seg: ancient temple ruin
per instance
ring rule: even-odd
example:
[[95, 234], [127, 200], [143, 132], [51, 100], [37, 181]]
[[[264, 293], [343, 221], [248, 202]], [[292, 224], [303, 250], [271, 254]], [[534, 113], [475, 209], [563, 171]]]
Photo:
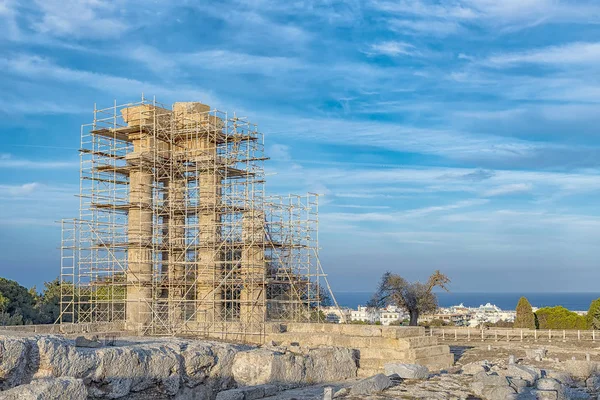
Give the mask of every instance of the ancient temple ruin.
[[80, 209], [78, 219], [62, 220], [61, 292], [61, 323], [122, 323], [124, 329], [142, 334], [165, 335], [187, 334], [253, 341], [264, 336], [266, 321], [319, 321], [323, 315], [318, 311], [328, 286], [318, 259], [318, 198], [317, 194], [270, 196], [265, 194], [264, 140], [256, 125], [238, 117], [197, 102], [181, 102], [166, 106], [143, 98], [140, 102], [94, 110], [93, 122], [81, 127]]

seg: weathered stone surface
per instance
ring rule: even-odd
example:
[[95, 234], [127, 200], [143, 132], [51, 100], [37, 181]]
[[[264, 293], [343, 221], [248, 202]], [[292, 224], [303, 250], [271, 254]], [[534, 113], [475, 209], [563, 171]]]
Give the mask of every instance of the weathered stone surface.
[[478, 373], [473, 378], [474, 382], [479, 382], [485, 386], [509, 386], [509, 382], [505, 376], [501, 376], [496, 374]]
[[101, 344], [99, 340], [98, 341], [98, 336], [84, 337], [86, 336], [80, 336], [75, 339], [75, 346], [78, 347], [97, 348], [101, 347]]
[[232, 373], [236, 382], [247, 386], [278, 382], [294, 383], [301, 382], [304, 376], [304, 356], [288, 353], [279, 353], [270, 351], [263, 349], [255, 349], [237, 353], [234, 358], [232, 369]]
[[582, 390], [580, 390], [573, 388], [564, 388], [564, 398], [570, 400], [587, 400], [591, 398], [590, 394]]
[[275, 352], [264, 349], [256, 349], [240, 352], [235, 355], [231, 371], [235, 381], [243, 385], [257, 385], [276, 382], [287, 383], [297, 383], [301, 382], [310, 383], [337, 381], [355, 377], [358, 369], [355, 356], [352, 350], [344, 348], [320, 348], [311, 349], [304, 353], [287, 353]]
[[509, 383], [511, 387], [515, 389], [518, 392], [516, 393], [520, 393], [524, 390], [521, 389], [528, 387], [531, 383], [527, 380], [526, 380], [519, 378], [508, 378]]
[[557, 380], [550, 378], [543, 378], [538, 380], [536, 384], [536, 388], [539, 390], [543, 390], [562, 391], [562, 387], [561, 383]]
[[30, 384], [21, 385], [4, 392], [0, 393], [0, 400], [59, 400], [63, 399], [76, 400], [85, 400], [87, 397], [87, 390], [82, 380], [68, 377], [62, 377], [58, 378], [46, 378], [32, 381]]
[[427, 367], [420, 365], [415, 364], [393, 363], [386, 363], [384, 366], [384, 370], [386, 375], [393, 375], [395, 374], [404, 379], [427, 379], [429, 375], [429, 371]]
[[587, 361], [581, 360], [567, 360], [565, 363], [565, 371], [569, 373], [573, 376], [580, 379], [587, 379], [597, 371], [598, 371], [598, 363], [594, 362]]
[[0, 337], [0, 390], [5, 390], [27, 382], [31, 377], [29, 376], [37, 366], [37, 357], [32, 349], [33, 343], [25, 338], [7, 337]]
[[564, 371], [546, 370], [545, 371], [545, 376], [548, 378], [552, 378], [557, 380], [563, 384], [565, 385], [569, 385], [573, 384], [573, 380], [572, 376], [568, 373]]
[[510, 400], [517, 399], [517, 395], [516, 390], [509, 386], [488, 386], [483, 389], [482, 395], [488, 400]]
[[358, 369], [356, 357], [354, 351], [346, 348], [331, 347], [329, 348], [323, 348], [311, 349], [306, 353], [304, 382], [308, 383], [329, 382], [335, 382], [344, 380], [350, 378], [356, 377]]
[[376, 375], [362, 380], [358, 382], [351, 387], [350, 394], [355, 395], [365, 395], [382, 392], [384, 390], [392, 386], [392, 381], [386, 375], [382, 374], [378, 374]]
[[559, 400], [559, 396], [557, 392], [555, 391], [547, 391], [535, 390], [531, 392], [535, 399], [538, 400]]
[[483, 362], [472, 362], [474, 363], [469, 363], [462, 366], [462, 372], [463, 374], [472, 375], [476, 375], [477, 373], [484, 372], [488, 372], [489, 370], [489, 366]]
[[531, 359], [542, 358], [542, 359], [546, 357], [547, 353], [547, 349], [543, 348], [537, 348], [533, 349], [525, 349], [526, 357]]
[[471, 389], [475, 394], [480, 396], [483, 395], [483, 391], [485, 387], [484, 383], [480, 381], [476, 381], [471, 383]]
[[591, 390], [594, 391], [600, 391], [600, 377], [599, 375], [595, 375], [593, 376], [592, 376], [586, 380], [586, 387]]
[[532, 367], [514, 364], [511, 364], [507, 366], [506, 370], [499, 370], [498, 374], [504, 376], [523, 379], [528, 381], [532, 384], [541, 377], [540, 371]]
[[99, 366], [100, 362], [98, 355], [95, 350], [75, 347], [70, 340], [57, 336], [40, 336], [35, 343], [39, 356], [39, 366], [35, 376], [36, 378], [49, 377], [60, 377], [65, 376], [83, 379], [88, 383]]
[[290, 386], [266, 385], [259, 385], [257, 386], [245, 387], [227, 390], [218, 393], [215, 400], [253, 400], [262, 398], [272, 396], [284, 389], [290, 389]]
[[245, 400], [245, 392], [239, 389], [233, 389], [231, 390], [223, 391], [218, 393], [216, 399], [217, 400]]

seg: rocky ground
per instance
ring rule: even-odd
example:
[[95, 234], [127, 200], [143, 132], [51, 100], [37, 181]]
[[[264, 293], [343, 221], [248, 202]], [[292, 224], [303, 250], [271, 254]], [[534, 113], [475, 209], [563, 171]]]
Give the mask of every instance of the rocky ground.
[[[579, 343], [527, 343], [456, 343], [450, 347], [456, 356], [456, 366], [447, 370], [416, 374], [409, 371], [394, 371], [393, 367], [380, 376], [359, 380], [348, 381], [333, 385], [333, 398], [353, 400], [362, 399], [370, 400], [389, 399], [483, 399], [491, 400], [516, 399], [600, 399], [600, 348]], [[326, 385], [321, 385], [282, 392], [267, 398], [275, 400], [308, 399], [323, 399]]]
[[600, 399], [600, 348], [589, 345], [558, 343], [451, 343], [451, 349], [455, 355], [456, 366], [443, 371], [430, 371], [421, 366], [397, 363], [387, 363], [384, 373], [364, 379], [357, 379], [358, 354], [350, 349], [327, 347], [322, 348], [280, 347], [273, 343], [257, 347], [210, 341], [170, 338], [119, 338], [114, 342], [81, 337], [76, 339], [53, 335], [31, 336], [13, 334], [0, 336], [0, 400], [103, 399], [174, 399], [239, 400], [269, 399], [273, 400], [328, 399], [368, 400], [389, 399], [482, 399], [490, 400], [519, 399]]
[[356, 357], [354, 351], [343, 348], [306, 349], [297, 347], [272, 349], [210, 341], [170, 338], [121, 338], [109, 343], [91, 338], [71, 339], [55, 335], [20, 336], [12, 334], [0, 336], [0, 400], [57, 399], [194, 399], [211, 400], [224, 393], [220, 398], [226, 399], [249, 400], [245, 392], [227, 392], [238, 387], [252, 388], [254, 398], [261, 398], [295, 387], [324, 382], [333, 382], [357, 377]]

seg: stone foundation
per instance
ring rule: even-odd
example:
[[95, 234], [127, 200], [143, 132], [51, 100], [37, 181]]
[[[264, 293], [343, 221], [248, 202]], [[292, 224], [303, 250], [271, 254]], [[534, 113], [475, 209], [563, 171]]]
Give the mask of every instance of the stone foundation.
[[335, 324], [285, 323], [283, 324], [271, 324], [267, 327], [266, 340], [275, 344], [287, 346], [294, 344], [307, 347], [336, 346], [359, 350], [359, 375], [366, 376], [384, 372], [384, 364], [390, 362], [400, 362], [424, 365], [433, 370], [437, 370], [447, 368], [453, 365], [454, 357], [450, 352], [449, 346], [438, 344], [438, 338], [425, 335], [424, 327], [400, 327], [365, 325]]

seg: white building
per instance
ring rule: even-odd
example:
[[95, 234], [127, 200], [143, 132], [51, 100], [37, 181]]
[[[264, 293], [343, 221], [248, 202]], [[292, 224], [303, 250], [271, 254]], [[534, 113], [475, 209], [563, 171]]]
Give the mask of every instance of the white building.
[[331, 323], [345, 323], [351, 321], [351, 309], [347, 308], [340, 308], [333, 306], [329, 307], [325, 307], [321, 309], [325, 316], [326, 322]]
[[380, 310], [374, 309], [359, 305], [357, 310], [351, 310], [351, 321], [361, 321], [373, 324], [380, 321]]
[[380, 314], [380, 320], [382, 325], [389, 325], [392, 323], [406, 319], [409, 317], [408, 313], [401, 309], [395, 306], [388, 306], [387, 308], [379, 310]]

